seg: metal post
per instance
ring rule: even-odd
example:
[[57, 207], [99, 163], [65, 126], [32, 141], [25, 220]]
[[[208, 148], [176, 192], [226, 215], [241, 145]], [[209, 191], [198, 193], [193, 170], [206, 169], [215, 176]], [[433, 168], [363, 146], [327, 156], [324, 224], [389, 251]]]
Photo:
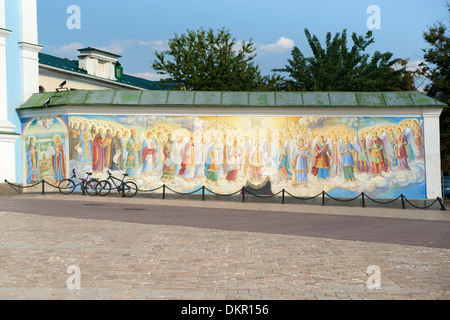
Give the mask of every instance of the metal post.
[[440, 210], [445, 211], [446, 209], [446, 207], [445, 207], [443, 202], [441, 198], [439, 197], [437, 197], [437, 199], [441, 206]]
[[166, 187], [164, 183], [163, 188], [162, 199], [165, 199], [165, 187]]
[[325, 191], [322, 191], [322, 206], [326, 205], [325, 204]]
[[45, 180], [42, 180], [42, 189], [41, 194], [45, 194]]
[[362, 207], [365, 207], [365, 197], [364, 199], [365, 195], [363, 191], [362, 194]]
[[202, 201], [205, 201], [205, 186], [202, 186]]
[[406, 209], [405, 205], [404, 196], [405, 195], [401, 194], [402, 208], [402, 209]]
[[286, 203], [285, 202], [285, 189], [282, 189], [282, 204]]
[[245, 202], [245, 187], [242, 187], [242, 202]]

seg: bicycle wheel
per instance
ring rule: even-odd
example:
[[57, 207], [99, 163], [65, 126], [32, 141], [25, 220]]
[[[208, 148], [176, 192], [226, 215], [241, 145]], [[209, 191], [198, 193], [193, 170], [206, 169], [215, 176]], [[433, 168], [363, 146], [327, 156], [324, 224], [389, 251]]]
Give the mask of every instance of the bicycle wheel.
[[96, 180], [91, 180], [86, 183], [85, 188], [86, 193], [92, 196], [96, 196], [97, 194], [97, 187], [98, 181]]
[[112, 187], [110, 182], [106, 180], [104, 180], [97, 183], [95, 188], [98, 195], [103, 196], [107, 196], [111, 191]]
[[138, 187], [137, 184], [131, 181], [126, 181], [128, 182], [124, 182], [122, 191], [124, 196], [128, 197], [132, 197], [136, 195], [138, 191]]
[[64, 179], [59, 183], [58, 188], [61, 193], [67, 195], [72, 193], [75, 189], [75, 183], [70, 179]]

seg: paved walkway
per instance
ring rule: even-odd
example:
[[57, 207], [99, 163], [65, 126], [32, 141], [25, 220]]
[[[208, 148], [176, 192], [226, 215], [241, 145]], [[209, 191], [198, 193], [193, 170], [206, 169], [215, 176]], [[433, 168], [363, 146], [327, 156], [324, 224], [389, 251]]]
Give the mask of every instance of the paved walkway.
[[[304, 236], [264, 232], [253, 232], [199, 227], [131, 222], [89, 217], [89, 209], [94, 213], [97, 205], [104, 203], [111, 205], [164, 205], [168, 213], [178, 206], [210, 208], [212, 213], [219, 208], [244, 215], [253, 211], [280, 212], [341, 217], [381, 217], [392, 218], [392, 222], [405, 221], [450, 223], [450, 211], [331, 207], [209, 201], [105, 198], [72, 196], [63, 199], [85, 203], [87, 209], [84, 217], [16, 212], [12, 210], [0, 212], [0, 299], [224, 299], [283, 299], [287, 300], [322, 299], [450, 299], [450, 248], [398, 244], [379, 241], [359, 241], [328, 238], [326, 234], [319, 236]], [[45, 210], [44, 199], [51, 206], [53, 200], [62, 199], [60, 195], [0, 197], [0, 201], [36, 199], [41, 211]], [[448, 242], [450, 234], [440, 231], [444, 243]], [[379, 270], [379, 283], [376, 277], [378, 273], [372, 270]]]

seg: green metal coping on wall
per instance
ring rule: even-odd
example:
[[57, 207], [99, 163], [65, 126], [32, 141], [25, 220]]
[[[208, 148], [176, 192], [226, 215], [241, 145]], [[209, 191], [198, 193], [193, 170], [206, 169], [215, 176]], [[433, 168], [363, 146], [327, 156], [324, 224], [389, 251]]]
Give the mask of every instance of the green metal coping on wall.
[[20, 136], [20, 133], [5, 131], [0, 131], [0, 135], [7, 135], [16, 136]]
[[[51, 92], [33, 94], [28, 100], [17, 109], [49, 108], [61, 106], [110, 106], [175, 107], [280, 107], [307, 108], [311, 107], [332, 108], [383, 108], [398, 107], [402, 108], [421, 107], [446, 107], [446, 104], [415, 91], [401, 92], [224, 92], [190, 91], [147, 90], [140, 91], [131, 90], [71, 90], [73, 91]], [[49, 99], [49, 103], [44, 107], [44, 103]]]

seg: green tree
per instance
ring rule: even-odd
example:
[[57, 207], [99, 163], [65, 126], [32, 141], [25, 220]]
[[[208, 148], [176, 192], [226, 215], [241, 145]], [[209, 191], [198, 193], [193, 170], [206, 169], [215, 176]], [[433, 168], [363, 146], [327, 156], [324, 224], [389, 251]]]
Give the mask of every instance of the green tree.
[[222, 91], [269, 90], [277, 86], [278, 76], [262, 76], [258, 65], [254, 64], [255, 48], [252, 40], [238, 44], [228, 30], [222, 29], [215, 33], [213, 29], [206, 30], [202, 28], [197, 31], [187, 30], [186, 34], [176, 35], [168, 41], [169, 49], [162, 52], [155, 52], [156, 58], [151, 66], [160, 74], [170, 75], [168, 80], [182, 83], [181, 88], [189, 90]]
[[304, 30], [309, 45], [314, 56], [306, 57], [298, 47], [294, 47], [287, 65], [283, 68], [272, 70], [276, 72], [286, 72], [289, 77], [285, 82], [285, 89], [299, 91], [380, 91], [405, 90], [410, 87], [406, 69], [396, 67], [401, 59], [392, 59], [393, 54], [389, 52], [383, 53], [376, 51], [372, 57], [365, 52], [368, 46], [374, 43], [371, 30], [361, 37], [354, 32], [351, 37], [353, 44], [349, 49], [347, 45], [347, 32], [345, 28], [342, 33], [336, 33], [332, 38], [331, 32], [327, 33], [324, 47], [316, 36], [311, 34], [308, 29]]
[[[430, 82], [425, 88], [425, 93], [429, 96], [435, 98], [448, 105], [450, 102], [450, 44], [449, 27], [443, 22], [439, 22], [430, 27], [429, 26], [427, 31], [422, 34], [425, 41], [430, 47], [426, 49], [422, 49], [424, 53], [424, 59], [426, 63], [423, 66], [424, 73]], [[443, 111], [440, 118], [441, 146], [441, 153], [442, 167], [445, 172], [450, 172], [450, 145], [448, 142], [450, 138], [450, 111], [447, 106]], [[450, 21], [450, 5], [447, 4], [449, 15], [446, 22]]]

